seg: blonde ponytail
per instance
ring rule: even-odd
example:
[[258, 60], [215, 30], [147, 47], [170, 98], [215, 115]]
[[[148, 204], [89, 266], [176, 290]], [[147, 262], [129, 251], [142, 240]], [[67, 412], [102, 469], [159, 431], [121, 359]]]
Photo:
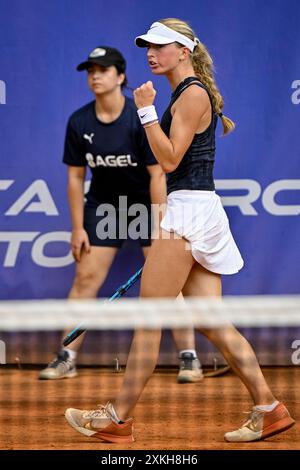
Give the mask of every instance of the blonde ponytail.
[[184, 35], [196, 43], [194, 50], [191, 54], [191, 59], [195, 74], [199, 78], [201, 82], [208, 90], [212, 100], [213, 110], [221, 119], [223, 126], [223, 135], [226, 135], [235, 129], [235, 123], [227, 117], [223, 115], [222, 110], [224, 106], [224, 101], [215, 81], [214, 76], [214, 71], [213, 60], [204, 44], [196, 37], [193, 31], [187, 23], [181, 20], [173, 18], [166, 18], [168, 19], [159, 20], [159, 22]]

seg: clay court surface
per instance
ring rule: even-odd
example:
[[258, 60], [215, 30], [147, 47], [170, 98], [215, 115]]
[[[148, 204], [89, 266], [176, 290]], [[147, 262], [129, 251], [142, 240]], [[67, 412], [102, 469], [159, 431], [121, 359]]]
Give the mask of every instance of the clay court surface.
[[37, 370], [19, 370], [15, 368], [1, 368], [0, 384], [1, 415], [0, 420], [0, 449], [49, 449], [78, 450], [141, 449], [145, 450], [178, 449], [300, 449], [300, 402], [299, 397], [300, 367], [264, 368], [265, 375], [278, 399], [284, 400], [297, 423], [293, 428], [286, 432], [262, 442], [246, 444], [230, 444], [223, 441], [223, 436], [225, 432], [240, 426], [247, 417], [243, 412], [250, 411], [251, 403], [245, 388], [232, 373], [216, 378], [211, 378], [197, 384], [176, 384], [176, 369], [158, 369], [149, 382], [135, 411], [135, 443], [128, 445], [105, 444], [94, 438], [88, 438], [76, 432], [65, 421], [64, 412], [67, 407], [94, 408], [99, 403], [104, 403], [115, 395], [122, 378], [122, 373], [115, 373], [108, 369], [80, 369], [78, 378], [55, 381], [37, 381]]

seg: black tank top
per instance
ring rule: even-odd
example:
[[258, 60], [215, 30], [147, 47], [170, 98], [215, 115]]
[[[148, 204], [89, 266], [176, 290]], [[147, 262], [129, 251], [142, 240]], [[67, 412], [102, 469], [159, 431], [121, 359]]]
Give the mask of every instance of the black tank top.
[[[174, 171], [167, 174], [167, 193], [169, 194], [174, 191], [181, 190], [204, 190], [213, 191], [215, 188], [213, 176], [213, 171], [215, 156], [215, 132], [218, 116], [212, 111], [212, 116], [211, 123], [205, 131], [199, 134], [195, 134], [193, 141], [178, 166]], [[170, 103], [163, 115], [161, 122], [161, 127], [165, 134], [169, 137], [170, 130], [172, 121], [171, 108], [174, 103], [185, 89], [189, 87], [192, 83], [197, 85], [206, 90], [212, 106], [212, 102], [211, 97], [207, 89], [200, 81], [198, 77], [189, 77], [180, 83], [172, 94]]]

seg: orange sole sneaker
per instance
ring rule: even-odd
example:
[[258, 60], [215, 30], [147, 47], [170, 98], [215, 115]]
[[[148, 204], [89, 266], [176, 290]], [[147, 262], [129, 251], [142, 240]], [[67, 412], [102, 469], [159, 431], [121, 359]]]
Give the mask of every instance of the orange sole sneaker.
[[264, 419], [264, 423], [262, 435], [261, 439], [264, 439], [285, 431], [292, 427], [295, 423], [295, 421], [290, 415], [287, 409], [283, 403], [279, 403], [275, 409], [270, 413], [266, 413]]
[[[278, 403], [274, 410], [267, 412], [261, 411], [259, 410], [253, 411], [253, 418], [251, 418], [240, 428], [234, 431], [226, 433], [224, 437], [227, 442], [249, 442], [262, 440], [285, 431], [292, 427], [295, 423], [294, 419], [290, 415], [283, 403]], [[260, 418], [257, 422], [257, 420], [260, 414]], [[256, 419], [253, 420], [255, 414]]]
[[133, 431], [133, 419], [128, 419], [127, 421], [121, 424], [115, 423], [113, 422], [108, 426], [100, 431], [101, 430], [97, 430], [96, 433], [91, 437], [95, 437], [102, 440], [106, 442], [115, 443], [129, 443], [134, 442]]

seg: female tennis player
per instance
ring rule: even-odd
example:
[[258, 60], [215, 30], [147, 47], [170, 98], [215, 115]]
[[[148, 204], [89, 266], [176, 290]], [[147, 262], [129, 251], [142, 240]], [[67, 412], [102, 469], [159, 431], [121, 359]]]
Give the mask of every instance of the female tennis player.
[[[221, 296], [221, 274], [235, 274], [243, 267], [243, 261], [230, 230], [228, 220], [220, 200], [214, 191], [213, 169], [215, 157], [215, 130], [218, 118], [222, 121], [225, 135], [234, 129], [234, 123], [222, 114], [223, 100], [213, 77], [213, 62], [205, 46], [201, 43], [187, 23], [177, 19], [168, 19], [155, 22], [146, 34], [136, 38], [136, 46], [148, 48], [147, 59], [153, 74], [166, 76], [172, 89], [172, 98], [160, 124], [153, 104], [156, 93], [150, 81], [135, 90], [134, 94], [139, 116], [145, 129], [150, 146], [157, 160], [167, 175], [168, 204], [165, 216], [161, 223], [162, 237], [154, 241], [144, 267], [141, 285], [141, 297], [176, 297], [181, 290], [184, 296]], [[116, 399], [104, 406], [90, 412], [73, 409], [66, 410], [66, 417], [70, 425], [83, 434], [112, 442], [129, 442], [133, 440], [132, 426], [133, 420], [129, 417], [155, 367], [159, 351], [161, 332], [148, 330], [136, 332], [131, 348], [123, 384]], [[247, 422], [241, 428], [225, 434], [225, 440], [234, 442], [256, 441], [281, 432], [292, 426], [294, 422], [285, 406], [274, 397], [265, 380], [253, 351], [246, 339], [232, 326], [201, 330], [220, 351], [248, 389], [254, 403]], [[142, 368], [139, 359], [145, 346], [150, 352]]]
[[[162, 204], [166, 202], [166, 188], [165, 175], [154, 157], [137, 114], [135, 103], [121, 92], [126, 83], [126, 62], [123, 56], [117, 49], [109, 47], [97, 47], [89, 55], [88, 59], [77, 67], [78, 71], [87, 70], [88, 86], [95, 96], [94, 100], [78, 110], [70, 117], [67, 128], [63, 161], [68, 165], [68, 195], [73, 227], [71, 243], [73, 255], [76, 261], [76, 274], [69, 297], [73, 299], [84, 298], [94, 298], [103, 284], [118, 250], [130, 235], [130, 226], [136, 217], [127, 215], [130, 208], [138, 204], [142, 211], [138, 218], [141, 223], [140, 233], [134, 233], [134, 238], [138, 240], [146, 257], [151, 244], [151, 204]], [[196, 354], [194, 333], [192, 329], [172, 331], [179, 351], [180, 367], [177, 382], [196, 382], [202, 378], [202, 370]], [[76, 357], [83, 338], [81, 337], [69, 347], [62, 349], [50, 364], [40, 372], [39, 379], [52, 379], [71, 378], [76, 376]], [[84, 203], [84, 186], [87, 165], [92, 173], [91, 184]]]

